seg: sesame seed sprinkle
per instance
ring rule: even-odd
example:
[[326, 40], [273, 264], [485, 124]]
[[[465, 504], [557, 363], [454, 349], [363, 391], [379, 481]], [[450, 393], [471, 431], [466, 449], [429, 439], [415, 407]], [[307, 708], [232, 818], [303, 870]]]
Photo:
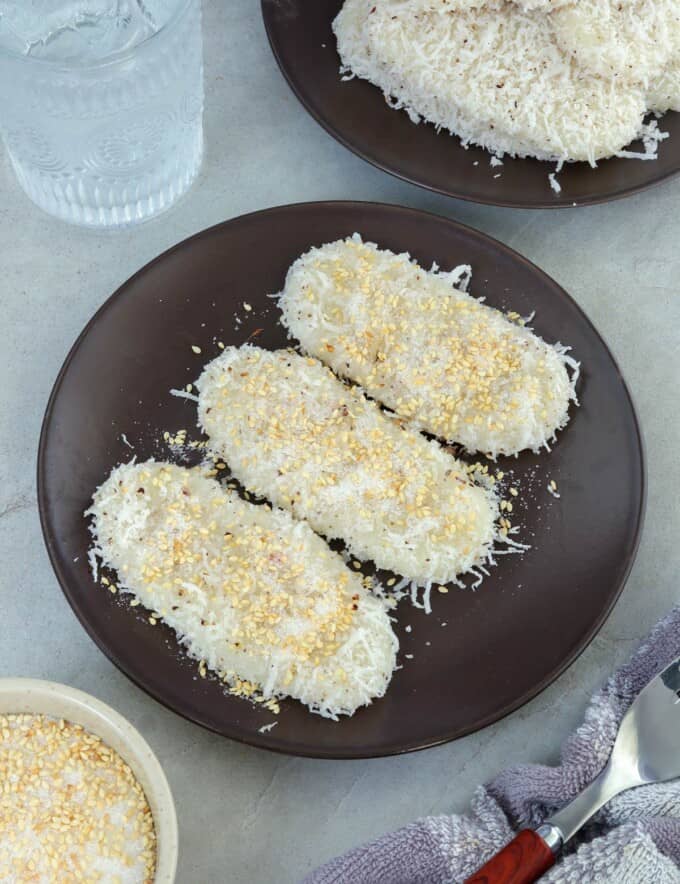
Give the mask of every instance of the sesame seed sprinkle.
[[[424, 585], [428, 581], [447, 583], [486, 559], [497, 532], [494, 522], [497, 504], [492, 493], [472, 482], [465, 465], [406, 425], [389, 418], [356, 388], [347, 387], [319, 362], [288, 351], [267, 351], [249, 344], [227, 350], [207, 366], [200, 380], [199, 416], [214, 454], [225, 458], [233, 474], [248, 490], [305, 520], [319, 534], [344, 540], [351, 558], [349, 567], [359, 570], [361, 561], [372, 561], [379, 567]], [[481, 464], [478, 473], [488, 475], [488, 465]]]
[[290, 267], [280, 302], [283, 324], [308, 354], [319, 358], [340, 375], [360, 384], [369, 395], [418, 427], [446, 440], [454, 440], [470, 450], [499, 455], [543, 447], [568, 421], [569, 402], [576, 400], [574, 385], [578, 367], [559, 345], [549, 345], [523, 325], [518, 312], [502, 313], [461, 290], [461, 279], [469, 280], [470, 268], [460, 267], [450, 274], [424, 270], [406, 254], [397, 255], [355, 236], [311, 249]]
[[[150, 461], [119, 466], [94, 495], [95, 534], [106, 566], [118, 571], [120, 584], [147, 608], [146, 618], [151, 627], [163, 622], [180, 634], [196, 664], [200, 679], [218, 672], [229, 693], [278, 711], [278, 695], [296, 695], [321, 714], [349, 714], [385, 691], [396, 661], [396, 641], [384, 603], [364, 585], [363, 576], [350, 568], [309, 528], [284, 512], [250, 504], [206, 475], [211, 471]], [[356, 634], [367, 653], [355, 658], [349, 639]], [[136, 494], [139, 487], [147, 489], [144, 495]], [[131, 528], [129, 518], [138, 519]]]
[[70, 722], [41, 715], [3, 714], [0, 718], [0, 782], [4, 787], [0, 808], [0, 880], [11, 882], [58, 882], [64, 884], [79, 882], [134, 882], [152, 884], [155, 876], [156, 850], [153, 818], [144, 794], [131, 769], [116, 752], [97, 736]]

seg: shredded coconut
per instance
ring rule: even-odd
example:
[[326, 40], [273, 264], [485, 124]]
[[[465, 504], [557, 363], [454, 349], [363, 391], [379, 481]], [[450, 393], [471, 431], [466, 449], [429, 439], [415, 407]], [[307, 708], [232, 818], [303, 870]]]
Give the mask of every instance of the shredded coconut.
[[385, 693], [396, 663], [397, 642], [383, 601], [365, 589], [360, 575], [352, 572], [304, 522], [295, 522], [288, 513], [247, 503], [198, 468], [188, 469], [165, 463], [150, 461], [116, 468], [96, 492], [90, 510], [95, 551], [107, 567], [117, 570], [119, 590], [133, 593], [151, 612], [151, 626], [161, 617], [177, 634], [191, 656], [200, 661], [198, 674], [204, 678], [208, 670], [220, 675], [236, 695], [252, 697], [259, 691], [268, 705], [284, 694], [296, 698], [320, 715], [333, 718], [349, 714]]
[[417, 427], [446, 440], [489, 455], [514, 454], [525, 449], [540, 450], [568, 423], [570, 402], [577, 403], [575, 387], [579, 366], [560, 344], [549, 345], [522, 323], [518, 314], [505, 315], [464, 292], [471, 278], [470, 265], [462, 265], [447, 274], [436, 268], [426, 271], [408, 256], [381, 249], [355, 236], [309, 250], [290, 267], [279, 303], [285, 328], [300, 342], [304, 351], [323, 361], [338, 374], [360, 384], [367, 393]]
[[246, 344], [240, 348], [228, 348], [206, 368], [197, 384], [200, 391], [199, 418], [213, 452], [224, 458], [234, 474], [250, 490], [307, 521], [313, 529], [328, 538], [342, 538], [350, 555], [407, 578], [405, 584], [447, 583], [487, 558], [497, 533], [494, 523], [499, 507], [492, 492], [471, 482], [465, 465], [398, 419], [390, 418], [357, 388], [344, 385], [322, 363], [290, 351], [266, 351]]
[[579, 0], [552, 12], [549, 18], [556, 42], [564, 53], [575, 60], [580, 70], [608, 79], [614, 77], [635, 87], [647, 84], [662, 75], [673, 57], [680, 49], [680, 7], [677, 0]]
[[463, 144], [476, 143], [495, 154], [591, 162], [615, 154], [639, 136], [647, 104], [646, 85], [617, 76], [603, 78], [580, 67], [578, 61], [558, 43], [551, 17], [581, 9], [584, 2], [595, 4], [606, 0], [585, 0], [547, 15], [544, 9], [534, 12], [497, 0], [477, 4], [407, 0], [399, 3], [346, 0], [333, 25], [344, 70], [378, 85], [393, 108], [406, 111], [413, 121], [426, 120], [459, 136]]
[[186, 390], [173, 389], [169, 391], [171, 395], [180, 398], [186, 399], [191, 401], [198, 402], [198, 396], [189, 392]]
[[260, 734], [264, 734], [270, 732], [273, 728], [277, 726], [278, 722], [276, 721], [269, 724], [261, 726], [258, 730]]
[[669, 133], [661, 131], [656, 120], [652, 119], [643, 126], [640, 137], [643, 145], [643, 152], [626, 150], [617, 152], [616, 156], [630, 159], [649, 160], [656, 160], [658, 157], [658, 145], [669, 137]]

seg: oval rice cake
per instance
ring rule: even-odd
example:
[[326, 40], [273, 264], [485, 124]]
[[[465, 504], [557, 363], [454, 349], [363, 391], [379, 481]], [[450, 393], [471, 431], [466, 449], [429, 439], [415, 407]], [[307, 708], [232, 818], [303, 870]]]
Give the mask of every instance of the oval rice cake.
[[456, 288], [451, 274], [423, 270], [408, 254], [396, 255], [356, 236], [312, 249], [291, 266], [279, 301], [283, 323], [306, 351], [322, 360], [337, 373], [360, 384], [367, 393], [418, 427], [450, 442], [459, 442], [471, 451], [509, 455], [525, 449], [540, 450], [567, 424], [569, 403], [576, 397], [563, 354], [526, 328]]
[[364, 397], [359, 389], [343, 384], [320, 362], [287, 350], [270, 352], [248, 345], [228, 348], [207, 366], [198, 381], [200, 424], [209, 436], [209, 448], [227, 461], [234, 475], [251, 491], [292, 512], [327, 539], [342, 538], [351, 554], [394, 572], [420, 585], [448, 582], [486, 561], [496, 535], [497, 500], [490, 492], [469, 482], [466, 466]]
[[645, 85], [661, 75], [671, 58], [680, 47], [680, 3], [676, 0], [633, 0], [629, 3], [618, 0], [580, 0], [553, 12], [550, 17], [557, 45], [566, 53], [572, 56], [582, 69], [596, 75]]
[[473, 10], [414, 11], [412, 4], [403, 7], [379, 0], [347, 0], [333, 25], [342, 62], [348, 70], [380, 87], [394, 107], [405, 109], [414, 120], [423, 118], [458, 135], [464, 143], [475, 143], [493, 152], [550, 159], [595, 161], [615, 153], [638, 136], [645, 110], [643, 89], [586, 74], [556, 45], [549, 16], [541, 12], [526, 13], [513, 3]]
[[287, 512], [247, 503], [196, 468], [187, 469], [167, 463], [150, 461], [117, 467], [95, 493], [91, 510], [95, 547], [106, 565], [118, 571], [119, 587], [130, 592], [174, 629], [191, 655], [225, 677], [244, 696], [259, 688], [265, 697], [290, 695], [324, 716], [348, 715], [386, 692], [396, 663], [397, 641], [383, 603], [364, 588], [360, 574], [353, 573], [304, 522], [294, 521]]
[[675, 111], [680, 111], [680, 54], [676, 54], [666, 66], [662, 74], [655, 78], [649, 85], [647, 97], [648, 106], [650, 110], [659, 113], [664, 113], [670, 110]]

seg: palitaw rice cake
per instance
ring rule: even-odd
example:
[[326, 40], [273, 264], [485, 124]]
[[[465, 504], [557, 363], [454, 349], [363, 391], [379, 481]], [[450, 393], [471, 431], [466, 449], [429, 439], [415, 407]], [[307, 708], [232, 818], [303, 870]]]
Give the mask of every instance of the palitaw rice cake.
[[663, 75], [672, 58], [680, 49], [680, 3], [675, 0], [585, 0], [578, 0], [552, 12], [550, 19], [556, 42], [565, 53], [572, 56], [584, 71], [606, 78], [615, 77], [619, 80], [647, 86]]
[[356, 236], [310, 249], [290, 267], [279, 302], [283, 324], [308, 353], [320, 359], [340, 375], [357, 382], [370, 395], [416, 426], [448, 441], [495, 456], [515, 454], [527, 448], [536, 451], [545, 446], [568, 421], [570, 400], [575, 400], [574, 384], [565, 362], [564, 348], [550, 345], [522, 325], [457, 288], [457, 274], [425, 270], [407, 255], [384, 250]]
[[488, 559], [496, 533], [497, 502], [491, 492], [470, 482], [466, 467], [442, 448], [381, 409], [358, 389], [344, 384], [320, 362], [289, 350], [269, 351], [248, 345], [228, 348], [207, 366], [198, 381], [200, 424], [209, 437], [209, 449], [225, 459], [237, 479], [251, 491], [290, 511], [325, 537], [342, 539], [351, 554], [394, 572], [420, 586], [451, 581]]
[[[511, 0], [517, 5], [526, 12], [540, 11], [545, 12], [550, 12], [551, 10], [560, 8], [573, 2], [573, 0]], [[452, 4], [457, 0], [449, 0]]]
[[106, 566], [117, 570], [120, 589], [131, 592], [174, 630], [191, 655], [246, 693], [259, 689], [264, 697], [292, 696], [324, 716], [350, 715], [386, 692], [396, 663], [397, 642], [384, 603], [364, 587], [362, 580], [303, 522], [294, 520], [286, 511], [247, 503], [198, 468], [187, 469], [167, 463], [150, 461], [117, 467], [95, 493], [90, 511], [95, 548]]
[[663, 113], [669, 110], [680, 111], [680, 52], [674, 56], [666, 67], [663, 73], [652, 81], [648, 89], [648, 103], [650, 108], [656, 112]]
[[536, 157], [543, 160], [595, 161], [614, 155], [640, 135], [647, 103], [643, 86], [618, 76], [602, 78], [580, 67], [575, 59], [557, 43], [551, 16], [544, 10], [528, 13], [514, 3], [489, 2], [479, 9], [448, 2], [434, 8], [430, 0], [397, 3], [386, 0], [346, 0], [333, 25], [344, 73], [366, 79], [381, 89], [392, 107], [405, 110], [414, 121], [424, 119], [459, 136], [463, 144], [476, 144], [495, 153]]

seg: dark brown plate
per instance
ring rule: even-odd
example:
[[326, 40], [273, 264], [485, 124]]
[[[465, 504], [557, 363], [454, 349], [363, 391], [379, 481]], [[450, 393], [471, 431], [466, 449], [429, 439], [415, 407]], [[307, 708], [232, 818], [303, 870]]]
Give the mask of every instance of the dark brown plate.
[[490, 154], [479, 148], [464, 149], [456, 138], [427, 124], [413, 124], [404, 111], [390, 110], [380, 90], [364, 80], [341, 81], [339, 71], [340, 62], [331, 25], [344, 0], [261, 0], [264, 19], [271, 46], [283, 73], [298, 98], [314, 118], [341, 143], [372, 164], [407, 181], [452, 197], [493, 205], [532, 208], [549, 208], [591, 204], [621, 198], [663, 181], [680, 172], [680, 113], [667, 113], [659, 124], [671, 137], [660, 144], [656, 162], [614, 158], [600, 162], [595, 170], [586, 163], [567, 164], [557, 177], [562, 190], [558, 195], [551, 189], [548, 176], [556, 165], [532, 159], [505, 159], [503, 166], [490, 167]]
[[[400, 207], [350, 202], [302, 204], [271, 209], [223, 223], [180, 243], [138, 272], [102, 306], [77, 340], [58, 377], [46, 411], [39, 450], [38, 479], [40, 512], [48, 552], [64, 593], [88, 633], [113, 662], [137, 684], [177, 713], [226, 736], [286, 753], [339, 758], [385, 755], [426, 747], [469, 733], [516, 709], [557, 677], [591, 641], [616, 601], [633, 562], [642, 521], [645, 480], [641, 438], [630, 396], [609, 350], [580, 309], [556, 283], [515, 252], [480, 233], [443, 218]], [[312, 715], [295, 701], [283, 701], [276, 729], [263, 735], [257, 730], [274, 717], [249, 703], [226, 695], [218, 681], [198, 679], [196, 665], [183, 656], [172, 632], [163, 625], [150, 626], [146, 613], [93, 584], [87, 562], [88, 533], [83, 514], [93, 491], [117, 462], [168, 455], [159, 439], [165, 429], [195, 431], [195, 404], [168, 394], [196, 378], [205, 362], [219, 353], [216, 341], [237, 345], [255, 333], [258, 344], [271, 349], [287, 345], [275, 302], [265, 295], [281, 290], [288, 265], [307, 248], [356, 232], [395, 251], [408, 250], [428, 267], [435, 259], [445, 270], [463, 261], [473, 266], [473, 292], [490, 303], [526, 314], [536, 309], [535, 329], [547, 339], [568, 342], [584, 366], [579, 388], [582, 403], [550, 454], [506, 459], [498, 463], [524, 490], [513, 513], [532, 548], [527, 554], [502, 557], [478, 591], [452, 589], [447, 595], [433, 593], [433, 612], [429, 617], [404, 600], [397, 611], [402, 665], [385, 697], [338, 724]], [[555, 500], [545, 490], [549, 478], [556, 479], [562, 498]]]

